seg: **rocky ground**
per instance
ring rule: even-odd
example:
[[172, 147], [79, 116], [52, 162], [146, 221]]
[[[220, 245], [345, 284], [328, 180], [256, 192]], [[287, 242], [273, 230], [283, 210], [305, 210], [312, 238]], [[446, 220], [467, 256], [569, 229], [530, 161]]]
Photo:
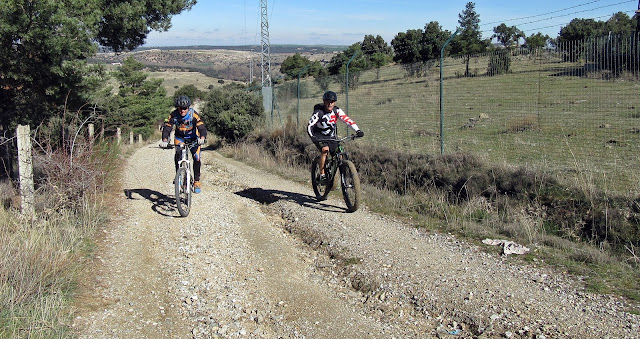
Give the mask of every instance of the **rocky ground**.
[[80, 338], [201, 338], [246, 337], [271, 338], [429, 338], [433, 337], [580, 338], [634, 338], [640, 334], [640, 316], [627, 312], [633, 308], [619, 297], [592, 294], [585, 291], [580, 279], [535, 263], [525, 264], [511, 256], [495, 254], [446, 234], [427, 233], [388, 217], [371, 213], [365, 207], [354, 213], [347, 213], [338, 191], [327, 201], [316, 202], [310, 184], [302, 185], [247, 166], [210, 151], [204, 151], [203, 192], [194, 196], [193, 209], [188, 217], [180, 218], [173, 200], [173, 151], [160, 149], [154, 144], [140, 148], [130, 159], [124, 177], [118, 212], [101, 232], [95, 259], [78, 298], [78, 311], [73, 326]]

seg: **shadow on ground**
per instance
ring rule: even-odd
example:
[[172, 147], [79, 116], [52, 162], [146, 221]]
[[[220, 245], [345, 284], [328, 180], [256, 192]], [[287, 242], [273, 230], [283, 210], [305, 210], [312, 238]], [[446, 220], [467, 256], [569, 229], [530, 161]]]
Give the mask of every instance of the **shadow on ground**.
[[164, 216], [175, 217], [179, 217], [179, 213], [177, 216], [177, 211], [174, 198], [150, 189], [124, 189], [124, 193], [127, 199], [136, 200], [138, 199], [137, 196], [141, 197], [147, 200], [152, 203], [151, 209], [157, 213]]
[[319, 201], [313, 196], [291, 192], [289, 192], [278, 190], [267, 190], [260, 188], [248, 188], [241, 191], [235, 192], [236, 195], [256, 201], [262, 204], [272, 204], [281, 200], [290, 201], [306, 207], [322, 210], [333, 212], [347, 212], [346, 208], [330, 205]]

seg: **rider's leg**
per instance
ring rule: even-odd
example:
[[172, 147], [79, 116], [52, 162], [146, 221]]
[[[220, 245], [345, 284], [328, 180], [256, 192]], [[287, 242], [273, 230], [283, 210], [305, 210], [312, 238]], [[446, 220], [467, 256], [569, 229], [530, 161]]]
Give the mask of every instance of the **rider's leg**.
[[180, 150], [179, 152], [180, 148], [178, 147], [176, 147], [176, 151], [174, 156], [174, 160], [175, 170], [176, 172], [178, 169], [178, 161], [179, 161], [181, 157]]
[[200, 181], [201, 167], [201, 161], [197, 160], [194, 160], [193, 165], [194, 177], [194, 181]]
[[193, 159], [194, 182], [195, 181], [200, 181], [201, 165], [201, 146], [197, 146], [191, 149]]
[[326, 159], [329, 152], [329, 146], [323, 146], [321, 150], [320, 163], [319, 162], [320, 168], [320, 172], [321, 174], [325, 174], [324, 172]]
[[176, 173], [178, 169], [178, 163], [181, 158], [182, 155], [181, 154], [180, 147], [176, 146], [183, 143], [184, 141], [181, 139], [176, 137], [174, 140], [175, 150], [174, 161]]

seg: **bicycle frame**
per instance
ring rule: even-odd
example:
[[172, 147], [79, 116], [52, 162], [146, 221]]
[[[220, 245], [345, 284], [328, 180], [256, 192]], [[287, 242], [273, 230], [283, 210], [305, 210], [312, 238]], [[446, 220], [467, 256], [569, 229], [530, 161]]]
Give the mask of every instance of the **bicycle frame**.
[[[343, 160], [348, 160], [348, 155], [344, 148], [343, 143], [349, 140], [354, 140], [354, 136], [349, 136], [338, 139], [336, 138], [335, 140], [338, 144], [334, 153], [328, 153], [325, 162], [325, 173], [328, 179], [334, 180], [339, 168], [343, 165]], [[327, 174], [327, 170], [329, 171]]]
[[198, 142], [183, 143], [185, 142], [175, 145], [177, 148], [176, 152], [179, 152], [178, 167], [176, 172], [176, 176], [174, 181], [175, 189], [176, 205], [181, 216], [185, 217], [189, 214], [190, 210], [194, 179], [191, 167], [191, 148], [195, 146]]
[[182, 143], [178, 145], [175, 146], [180, 148], [181, 157], [178, 161], [178, 167], [188, 167], [190, 172], [190, 159], [189, 155], [191, 146], [186, 144], [187, 143]]
[[360, 198], [360, 183], [358, 174], [354, 164], [348, 159], [348, 155], [344, 148], [343, 143], [349, 139], [354, 140], [356, 136], [349, 136], [339, 139], [332, 139], [338, 143], [334, 152], [328, 153], [324, 163], [324, 171], [326, 179], [320, 181], [320, 170], [319, 166], [320, 156], [316, 157], [313, 162], [311, 168], [311, 174], [312, 186], [317, 199], [321, 201], [327, 199], [328, 194], [334, 187], [338, 172], [340, 170], [340, 186], [347, 208], [347, 212], [353, 212], [358, 209]]

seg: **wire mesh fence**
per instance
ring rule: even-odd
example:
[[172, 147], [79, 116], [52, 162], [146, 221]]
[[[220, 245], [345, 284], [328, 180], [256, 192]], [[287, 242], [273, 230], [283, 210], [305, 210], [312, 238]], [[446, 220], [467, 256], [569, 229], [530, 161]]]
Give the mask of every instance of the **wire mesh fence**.
[[442, 98], [440, 90], [440, 60], [410, 64], [399, 64], [350, 74], [348, 92], [344, 75], [315, 79], [311, 78], [286, 82], [274, 88], [274, 112], [268, 119], [274, 128], [289, 122], [297, 124], [302, 132], [315, 104], [320, 103], [323, 91], [330, 90], [338, 93], [338, 104], [367, 134], [367, 142], [396, 149], [429, 154], [468, 152], [495, 163], [554, 171], [559, 178], [588, 190], [594, 188], [626, 195], [636, 195], [640, 186], [638, 173], [640, 142], [640, 39], [637, 34], [632, 36], [610, 36], [560, 44], [553, 48], [500, 50], [484, 54], [445, 58], [442, 67]]

